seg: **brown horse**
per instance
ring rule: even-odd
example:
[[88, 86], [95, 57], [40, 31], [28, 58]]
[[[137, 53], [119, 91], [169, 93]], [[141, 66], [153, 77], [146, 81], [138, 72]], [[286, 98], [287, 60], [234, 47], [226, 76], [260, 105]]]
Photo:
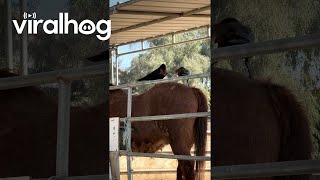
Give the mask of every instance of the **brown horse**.
[[[132, 135], [132, 151], [139, 152], [153, 153], [165, 146], [169, 143], [175, 155], [190, 155], [190, 151], [194, 143], [195, 145], [196, 156], [203, 156], [205, 155], [207, 123], [207, 117], [203, 117], [201, 118], [190, 118], [160, 121], [153, 121], [133, 122], [132, 125], [133, 130]], [[156, 85], [146, 92], [140, 95], [133, 96], [132, 101], [132, 117], [145, 116], [174, 114], [187, 113], [204, 112], [208, 112], [207, 100], [203, 93], [199, 89], [188, 87], [184, 85], [176, 83], [167, 83]], [[110, 92], [109, 113], [110, 117], [126, 117], [127, 97], [127, 93], [122, 90], [112, 90]], [[203, 175], [204, 162], [202, 161], [196, 162], [196, 174], [194, 170], [194, 162], [179, 160], [178, 162], [177, 175], [178, 180], [184, 179], [188, 180], [192, 180]]]
[[[261, 163], [270, 162], [296, 160], [303, 160], [311, 158], [312, 147], [309, 124], [304, 111], [291, 92], [285, 88], [265, 81], [251, 80], [237, 73], [220, 69], [212, 69], [213, 97], [213, 105], [212, 116], [213, 122], [212, 139], [213, 165], [218, 166]], [[284, 178], [288, 179], [310, 179], [311, 175], [303, 175], [299, 176], [290, 176]], [[274, 179], [272, 178], [260, 178], [263, 179]], [[276, 177], [280, 179], [285, 177]]]
[[[57, 103], [38, 88], [34, 87], [26, 87], [7, 90], [0, 90], [0, 178], [18, 176], [30, 176], [34, 178], [47, 178], [55, 175], [56, 153], [57, 115]], [[74, 176], [100, 174], [108, 174], [107, 144], [108, 128], [106, 123], [107, 115], [107, 102], [93, 107], [85, 108], [75, 107], [71, 108], [70, 121], [70, 138], [69, 161], [69, 175]], [[9, 77], [15, 75], [7, 72], [0, 72], [0, 77]]]

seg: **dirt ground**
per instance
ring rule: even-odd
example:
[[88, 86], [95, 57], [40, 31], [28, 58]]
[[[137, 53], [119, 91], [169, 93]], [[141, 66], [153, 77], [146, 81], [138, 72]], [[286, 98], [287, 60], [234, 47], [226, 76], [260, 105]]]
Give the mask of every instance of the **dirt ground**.
[[[171, 159], [152, 158], [140, 157], [133, 157], [132, 166], [133, 171], [134, 171], [133, 175], [133, 179], [136, 180], [175, 180], [176, 176], [177, 160]], [[126, 180], [127, 178], [127, 173], [126, 175], [127, 169], [127, 158], [126, 156], [122, 156], [121, 158], [120, 156], [120, 162], [121, 180]], [[209, 151], [206, 156], [210, 156], [210, 135], [208, 135], [207, 143], [207, 147], [206, 150]], [[164, 148], [163, 147], [162, 153], [170, 151], [171, 153], [171, 149], [169, 145]], [[205, 173], [205, 176], [204, 180], [209, 180], [210, 178], [210, 171], [209, 171]], [[210, 161], [207, 161], [204, 168], [210, 170]], [[147, 172], [151, 170], [152, 171], [157, 171], [155, 172]], [[169, 173], [164, 171], [169, 170]], [[161, 153], [161, 152], [162, 151], [158, 152], [156, 153]]]

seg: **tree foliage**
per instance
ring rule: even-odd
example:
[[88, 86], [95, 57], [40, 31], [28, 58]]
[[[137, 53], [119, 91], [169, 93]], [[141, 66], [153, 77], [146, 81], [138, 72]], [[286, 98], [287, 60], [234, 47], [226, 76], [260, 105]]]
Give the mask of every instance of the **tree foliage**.
[[[148, 51], [145, 53], [143, 53], [136, 57], [134, 57], [128, 69], [123, 70], [123, 73], [119, 77], [121, 83], [128, 83], [133, 82], [149, 73], [160, 66], [163, 62], [167, 67], [168, 74], [167, 77], [174, 77], [176, 76], [174, 72], [177, 69], [182, 66], [189, 70], [193, 74], [198, 74], [208, 72], [210, 72], [210, 45], [209, 40], [202, 40], [204, 41], [192, 42], [171, 46], [170, 46]], [[199, 79], [189, 80], [188, 82], [190, 86], [197, 87], [201, 89], [205, 93], [208, 98], [210, 98], [210, 78], [203, 78]], [[202, 30], [192, 32], [180, 34], [176, 36], [176, 42], [184, 41], [191, 37], [200, 37], [204, 35], [204, 31]], [[150, 47], [152, 47], [167, 44], [171, 42], [171, 37], [163, 37], [165, 38], [155, 39], [147, 42]], [[140, 87], [134, 90], [137, 94], [143, 92], [151, 86], [146, 86], [144, 87]], [[186, 81], [181, 83], [187, 83]]]

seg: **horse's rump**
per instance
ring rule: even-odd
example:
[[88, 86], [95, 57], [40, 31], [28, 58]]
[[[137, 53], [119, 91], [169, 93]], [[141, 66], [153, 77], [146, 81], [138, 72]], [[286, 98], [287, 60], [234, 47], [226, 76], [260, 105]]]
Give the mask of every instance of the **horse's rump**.
[[[213, 163], [215, 166], [272, 162], [291, 160], [310, 159], [311, 149], [311, 144], [310, 131], [307, 118], [304, 112], [290, 91], [283, 87], [274, 85], [269, 82], [248, 79], [240, 74], [220, 69], [213, 69], [213, 106], [212, 115], [213, 119], [212, 148], [214, 159]], [[287, 176], [286, 178], [292, 179], [293, 178], [307, 179], [310, 177], [302, 176]]]

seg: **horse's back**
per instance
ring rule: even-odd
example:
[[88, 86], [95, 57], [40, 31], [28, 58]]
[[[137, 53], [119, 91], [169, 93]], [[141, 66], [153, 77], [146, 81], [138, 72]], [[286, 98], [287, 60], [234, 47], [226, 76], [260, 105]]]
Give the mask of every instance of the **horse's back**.
[[184, 85], [179, 83], [165, 83], [156, 85], [149, 90], [143, 94], [134, 98], [134, 105], [133, 107], [135, 111], [133, 113], [137, 116], [155, 115], [172, 114], [178, 114], [196, 112], [198, 107], [198, 102], [195, 94], [193, 88]]

